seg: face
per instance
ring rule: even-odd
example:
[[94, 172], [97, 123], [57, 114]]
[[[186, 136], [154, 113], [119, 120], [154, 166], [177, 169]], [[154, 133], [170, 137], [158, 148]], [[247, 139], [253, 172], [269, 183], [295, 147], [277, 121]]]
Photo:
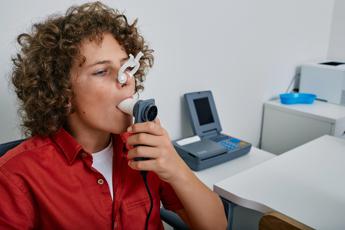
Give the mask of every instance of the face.
[[128, 59], [128, 55], [111, 34], [104, 34], [103, 40], [99, 43], [86, 39], [81, 44], [80, 51], [81, 55], [85, 57], [86, 61], [80, 66], [78, 62], [74, 63], [71, 72], [71, 78], [73, 95], [72, 102], [74, 112], [69, 115], [69, 125], [72, 130], [84, 130], [119, 134], [125, 131], [132, 122], [132, 117], [119, 110], [117, 106], [121, 101], [133, 95], [135, 90], [135, 85], [134, 78], [128, 79], [126, 84], [121, 86], [117, 80], [118, 71], [123, 63]]

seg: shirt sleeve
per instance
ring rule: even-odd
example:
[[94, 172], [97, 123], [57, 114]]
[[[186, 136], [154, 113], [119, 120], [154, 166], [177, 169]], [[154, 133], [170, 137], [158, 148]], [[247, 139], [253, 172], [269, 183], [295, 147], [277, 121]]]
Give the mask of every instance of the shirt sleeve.
[[0, 202], [1, 206], [0, 211], [0, 229], [19, 229], [34, 229], [34, 212], [33, 207], [30, 203], [28, 197], [28, 193], [23, 191], [20, 186], [11, 176], [5, 169], [0, 167]]
[[176, 211], [184, 208], [182, 204], [177, 196], [175, 192], [169, 183], [162, 181], [161, 180], [160, 194], [162, 203], [164, 207], [165, 208], [172, 211]]

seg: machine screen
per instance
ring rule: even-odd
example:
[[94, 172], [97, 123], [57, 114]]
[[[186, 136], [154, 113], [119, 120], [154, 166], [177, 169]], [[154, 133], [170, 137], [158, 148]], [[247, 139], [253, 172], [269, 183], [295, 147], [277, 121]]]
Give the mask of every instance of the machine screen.
[[196, 99], [195, 98], [194, 103], [200, 126], [214, 122], [214, 120], [210, 106], [209, 101], [207, 97], [203, 98]]

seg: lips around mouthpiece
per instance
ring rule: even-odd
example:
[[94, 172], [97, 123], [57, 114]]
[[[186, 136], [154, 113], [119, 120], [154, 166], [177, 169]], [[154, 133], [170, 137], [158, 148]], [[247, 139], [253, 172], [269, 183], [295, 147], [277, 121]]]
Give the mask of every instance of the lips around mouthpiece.
[[135, 105], [138, 100], [136, 99], [130, 98], [128, 98], [119, 103], [117, 107], [122, 111], [125, 113], [129, 114], [129, 115], [133, 116], [133, 110]]

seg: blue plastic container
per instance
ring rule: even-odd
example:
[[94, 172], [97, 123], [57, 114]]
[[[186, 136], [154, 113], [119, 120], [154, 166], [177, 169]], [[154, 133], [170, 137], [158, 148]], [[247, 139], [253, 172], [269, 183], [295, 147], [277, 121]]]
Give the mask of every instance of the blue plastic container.
[[280, 94], [280, 100], [282, 104], [312, 104], [316, 98], [316, 96], [315, 94], [303, 93], [286, 93], [284, 94]]

